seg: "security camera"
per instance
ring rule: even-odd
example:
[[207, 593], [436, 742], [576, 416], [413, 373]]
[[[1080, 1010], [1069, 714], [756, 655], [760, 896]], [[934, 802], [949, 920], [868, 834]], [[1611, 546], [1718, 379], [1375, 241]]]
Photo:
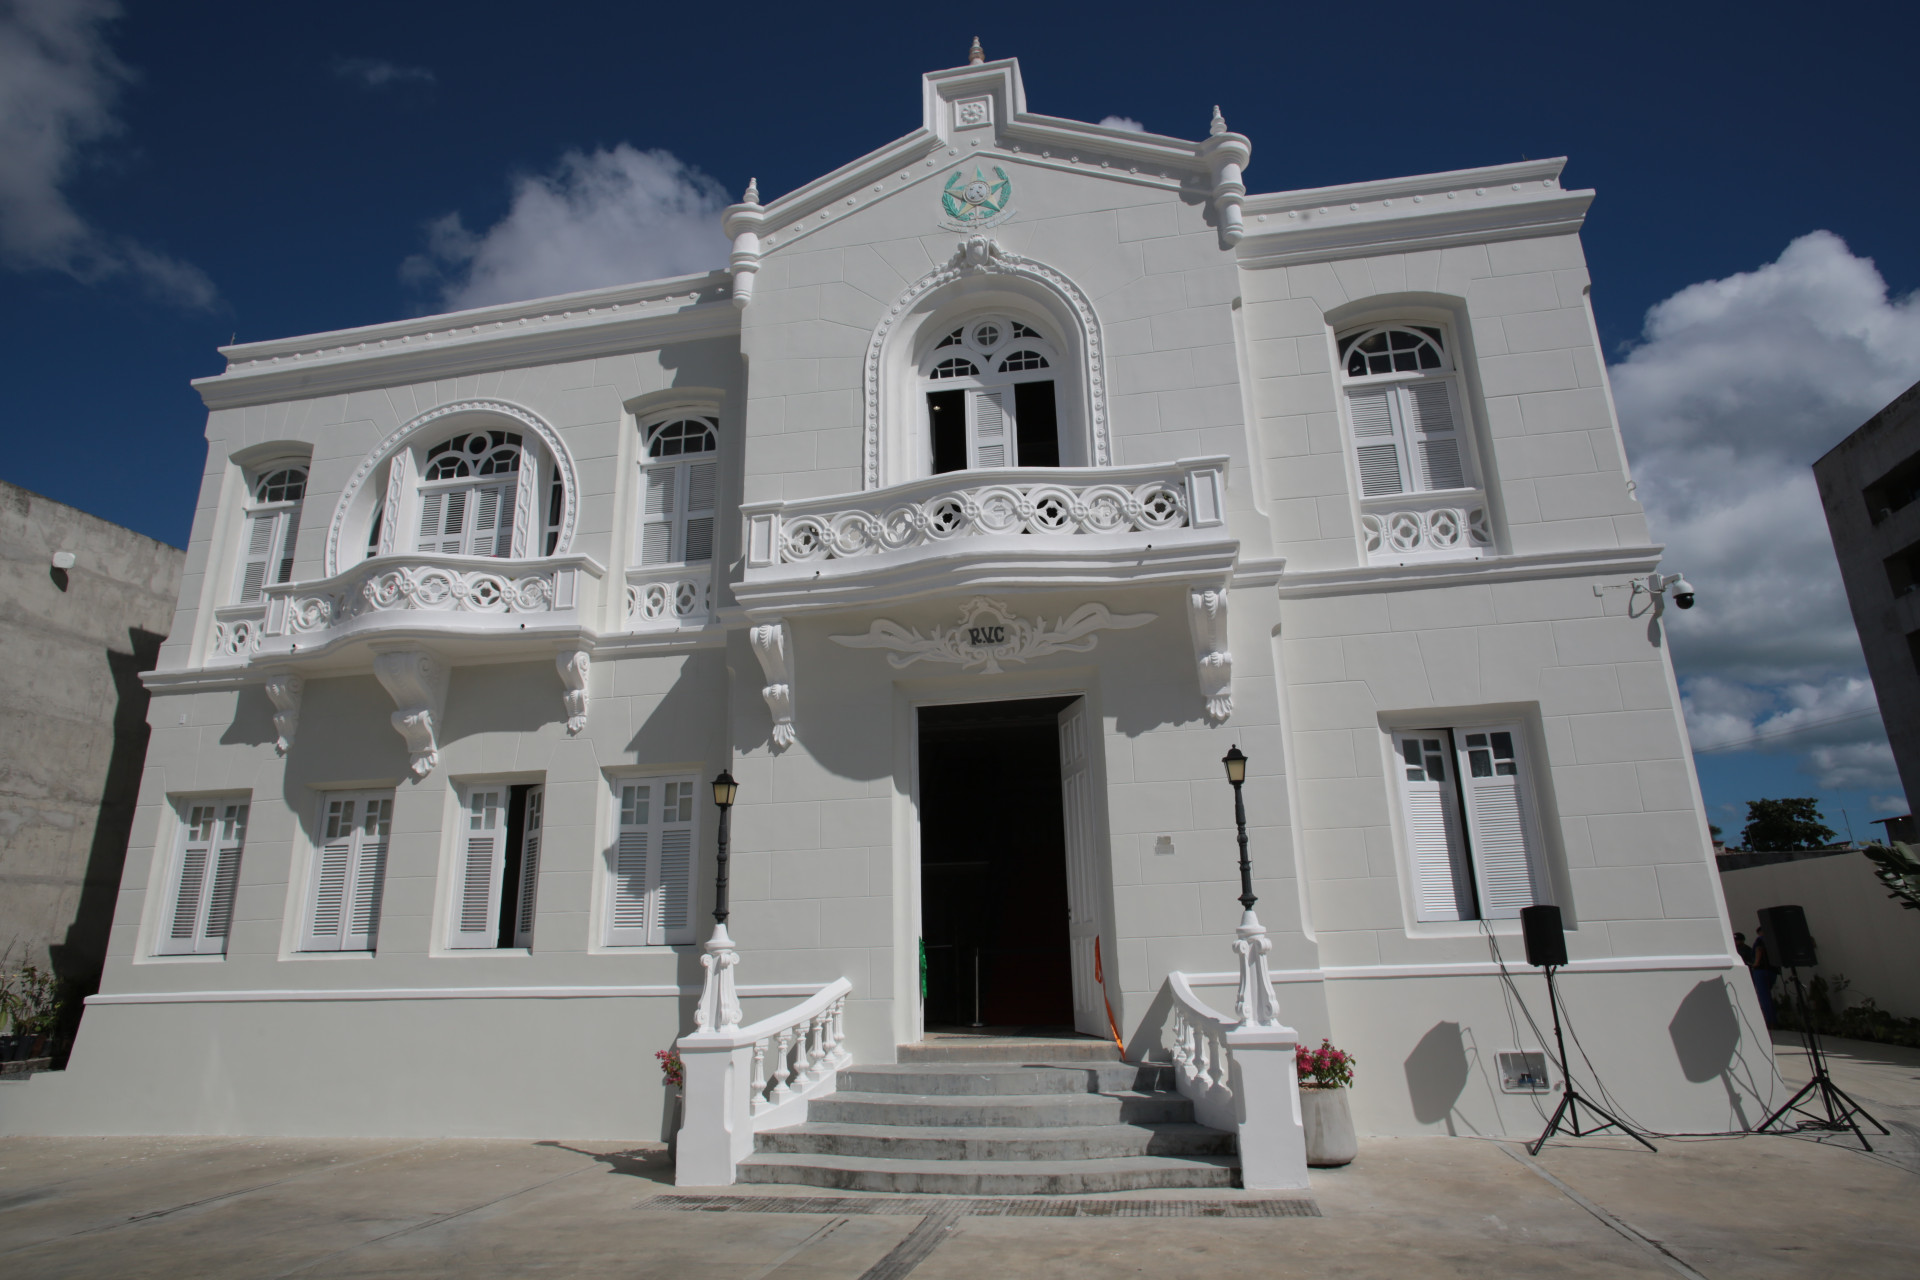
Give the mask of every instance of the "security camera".
[[1690, 583], [1682, 576], [1677, 576], [1672, 585], [1673, 599], [1678, 608], [1685, 610], [1692, 608], [1695, 602], [1695, 592]]

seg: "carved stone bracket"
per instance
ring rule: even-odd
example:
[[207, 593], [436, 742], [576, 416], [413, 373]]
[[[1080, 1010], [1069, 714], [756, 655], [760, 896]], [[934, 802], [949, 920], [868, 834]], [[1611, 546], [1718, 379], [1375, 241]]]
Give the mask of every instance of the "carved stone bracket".
[[556, 661], [558, 673], [566, 689], [564, 696], [567, 733], [578, 734], [586, 727], [588, 716], [587, 678], [590, 665], [590, 655], [586, 650], [572, 649], [559, 652]]
[[397, 704], [391, 721], [412, 754], [411, 769], [417, 780], [426, 777], [438, 764], [437, 736], [443, 722], [449, 678], [449, 666], [437, 655], [421, 648], [375, 652], [373, 673]]
[[264, 690], [276, 709], [273, 718], [277, 737], [275, 745], [278, 753], [284, 755], [289, 751], [297, 729], [304, 682], [300, 676], [289, 674], [279, 674], [268, 679]]
[[1058, 652], [1087, 652], [1097, 645], [1097, 630], [1134, 628], [1155, 620], [1156, 614], [1113, 615], [1104, 604], [1087, 604], [1053, 624], [1043, 617], [1028, 620], [1014, 615], [1004, 603], [977, 596], [962, 609], [957, 626], [932, 628], [928, 636], [885, 619], [873, 622], [865, 635], [833, 636], [834, 642], [850, 648], [883, 648], [893, 650], [887, 661], [898, 669], [920, 661], [955, 663], [965, 668], [980, 667], [984, 674], [999, 674], [1003, 663], [1019, 664]]
[[752, 627], [749, 633], [751, 644], [767, 681], [762, 692], [773, 718], [772, 738], [776, 750], [791, 746], [796, 737], [793, 723], [792, 650], [790, 630], [784, 620]]
[[1232, 678], [1232, 657], [1228, 645], [1228, 594], [1224, 588], [1192, 588], [1189, 593], [1189, 614], [1201, 691], [1206, 701], [1206, 717], [1214, 726], [1224, 723], [1233, 713]]

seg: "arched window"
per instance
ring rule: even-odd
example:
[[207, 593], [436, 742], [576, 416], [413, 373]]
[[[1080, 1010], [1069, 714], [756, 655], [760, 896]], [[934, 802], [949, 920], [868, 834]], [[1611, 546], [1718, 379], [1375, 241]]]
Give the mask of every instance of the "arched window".
[[921, 362], [932, 473], [1008, 467], [1057, 467], [1061, 463], [1054, 369], [1059, 359], [1057, 348], [1034, 326], [1003, 316], [977, 316], [946, 333]]
[[708, 417], [676, 416], [644, 426], [638, 555], [641, 565], [707, 562], [713, 555], [717, 471], [717, 421]]
[[463, 432], [426, 449], [422, 457], [416, 551], [444, 554], [503, 557], [512, 555], [516, 491], [523, 462], [521, 434], [500, 430]]
[[1455, 370], [1442, 328], [1424, 325], [1402, 324], [1368, 327], [1340, 336], [1338, 346], [1363, 498], [1413, 492], [1470, 488], [1475, 483], [1469, 451], [1461, 438], [1464, 417]]
[[265, 587], [291, 581], [300, 516], [307, 480], [307, 469], [300, 465], [273, 463], [263, 468], [251, 482], [242, 555], [236, 586], [236, 603], [255, 603], [262, 599]]

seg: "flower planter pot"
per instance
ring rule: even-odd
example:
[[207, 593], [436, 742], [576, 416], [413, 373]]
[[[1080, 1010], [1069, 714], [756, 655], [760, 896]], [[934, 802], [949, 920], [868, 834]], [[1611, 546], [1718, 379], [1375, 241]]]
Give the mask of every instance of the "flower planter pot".
[[1302, 1084], [1300, 1093], [1307, 1163], [1310, 1167], [1339, 1167], [1351, 1162], [1357, 1155], [1357, 1141], [1346, 1088], [1308, 1085]]
[[672, 1102], [667, 1139], [667, 1151], [670, 1167], [677, 1161], [677, 1138], [684, 1119], [684, 1095], [676, 1091]]

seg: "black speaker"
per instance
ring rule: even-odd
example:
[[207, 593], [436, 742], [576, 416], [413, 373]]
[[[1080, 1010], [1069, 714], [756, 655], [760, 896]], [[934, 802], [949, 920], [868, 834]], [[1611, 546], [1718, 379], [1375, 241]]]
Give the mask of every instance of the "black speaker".
[[1525, 945], [1527, 963], [1536, 967], [1564, 966], [1568, 959], [1564, 937], [1561, 913], [1558, 905], [1533, 905], [1522, 909], [1520, 915]]
[[1770, 959], [1776, 968], [1811, 968], [1818, 964], [1814, 941], [1808, 929], [1804, 909], [1798, 905], [1785, 905], [1760, 910], [1757, 914]]

